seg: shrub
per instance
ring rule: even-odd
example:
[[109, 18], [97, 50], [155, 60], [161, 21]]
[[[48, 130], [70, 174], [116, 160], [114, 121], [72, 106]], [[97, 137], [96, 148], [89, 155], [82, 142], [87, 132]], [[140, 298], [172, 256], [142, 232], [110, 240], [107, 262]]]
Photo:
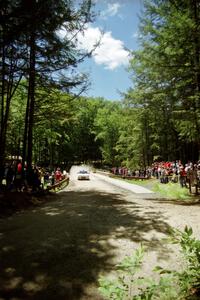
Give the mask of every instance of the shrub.
[[200, 241], [192, 237], [192, 229], [186, 226], [183, 232], [173, 229], [170, 241], [180, 245], [185, 263], [182, 271], [170, 270], [166, 270], [159, 266], [155, 267], [154, 271], [159, 273], [159, 280], [157, 281], [150, 278], [146, 278], [137, 276], [137, 273], [141, 268], [144, 255], [144, 248], [141, 246], [130, 256], [125, 257], [121, 263], [116, 266], [116, 279], [111, 280], [104, 277], [100, 277], [99, 282], [100, 287], [99, 288], [100, 292], [108, 299], [119, 300], [186, 300], [184, 299], [193, 300], [200, 299]]

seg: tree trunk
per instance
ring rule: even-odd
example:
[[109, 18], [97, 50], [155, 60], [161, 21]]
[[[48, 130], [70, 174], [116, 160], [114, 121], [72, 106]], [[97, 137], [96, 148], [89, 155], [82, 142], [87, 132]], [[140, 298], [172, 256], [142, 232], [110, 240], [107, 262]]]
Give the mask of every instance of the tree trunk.
[[29, 78], [28, 99], [29, 104], [28, 113], [29, 116], [28, 121], [28, 129], [27, 144], [28, 142], [27, 149], [28, 150], [27, 157], [27, 166], [29, 170], [31, 169], [32, 165], [32, 156], [33, 136], [33, 128], [34, 116], [35, 96], [35, 35], [34, 30], [31, 34], [30, 39], [30, 64], [29, 69], [30, 67], [29, 74]]
[[[1, 185], [2, 175], [3, 177], [4, 159], [5, 145], [4, 120], [4, 105], [5, 87], [5, 50], [4, 39], [2, 36], [2, 44], [1, 48], [2, 52], [2, 64], [1, 73], [2, 71], [1, 78], [1, 83], [2, 81], [1, 88], [1, 110], [0, 131], [0, 183]], [[3, 29], [2, 30], [3, 32]], [[3, 36], [3, 33], [2, 34]]]
[[24, 131], [23, 142], [22, 159], [22, 164], [24, 170], [24, 165], [27, 160], [27, 139], [28, 131], [29, 117], [29, 113], [30, 97], [30, 93], [28, 92], [27, 102], [26, 111], [25, 120]]
[[[8, 121], [10, 109], [11, 100], [21, 80], [22, 76], [21, 76], [16, 80], [14, 82], [14, 52], [12, 47], [10, 50], [10, 52], [8, 57], [9, 63], [6, 61], [6, 55], [7, 55], [4, 43], [2, 40], [2, 67], [1, 88], [1, 106], [0, 137], [0, 169], [2, 170], [4, 166], [5, 155], [6, 145], [7, 129], [8, 125]], [[0, 172], [0, 178], [2, 173], [3, 172]]]

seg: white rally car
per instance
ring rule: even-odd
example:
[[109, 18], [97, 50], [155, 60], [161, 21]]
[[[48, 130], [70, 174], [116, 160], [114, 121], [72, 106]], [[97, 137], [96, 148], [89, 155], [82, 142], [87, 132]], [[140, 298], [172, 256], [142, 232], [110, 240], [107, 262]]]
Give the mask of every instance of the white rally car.
[[86, 170], [80, 170], [78, 173], [77, 179], [80, 180], [90, 180], [90, 175], [88, 171]]

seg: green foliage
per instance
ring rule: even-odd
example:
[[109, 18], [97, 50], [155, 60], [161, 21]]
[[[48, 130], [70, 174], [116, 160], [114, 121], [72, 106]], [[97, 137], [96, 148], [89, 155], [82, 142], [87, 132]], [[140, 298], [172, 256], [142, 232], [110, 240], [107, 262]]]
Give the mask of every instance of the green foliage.
[[135, 283], [134, 276], [136, 273], [140, 268], [142, 264], [142, 260], [144, 255], [144, 248], [141, 246], [140, 248], [136, 249], [132, 256], [126, 256], [121, 263], [116, 266], [117, 268], [117, 275], [118, 273], [117, 279], [111, 280], [101, 277], [99, 280], [100, 287], [99, 289], [101, 293], [109, 299], [122, 300], [127, 299], [128, 295], [132, 294], [132, 285]]
[[[135, 133], [135, 140], [142, 140], [144, 146], [142, 150], [140, 143], [133, 145], [134, 149], [145, 153], [145, 161], [151, 160], [155, 156], [161, 156], [163, 160], [173, 160], [179, 158], [185, 160], [189, 159], [194, 160], [198, 160], [199, 142], [200, 114], [199, 97], [200, 84], [199, 77], [199, 64], [200, 59], [199, 50], [199, 34], [197, 38], [197, 31], [199, 16], [198, 1], [191, 2], [182, 0], [182, 5], [183, 9], [180, 10], [180, 4], [176, 1], [162, 1], [153, 0], [145, 2], [144, 14], [141, 18], [140, 29], [140, 49], [134, 52], [129, 69], [132, 75], [135, 86], [128, 91], [125, 100], [131, 106], [138, 107], [143, 110], [143, 117], [138, 118], [138, 126], [141, 132]], [[197, 149], [197, 156], [192, 155], [193, 149]], [[189, 151], [186, 148], [190, 145], [191, 147]], [[145, 122], [148, 115], [148, 122]]]
[[144, 165], [144, 158], [143, 156], [145, 144], [142, 134], [142, 127], [140, 121], [141, 109], [135, 108], [131, 109], [126, 107], [123, 109], [121, 119], [119, 131], [119, 136], [116, 147], [117, 153], [117, 158], [122, 161], [122, 164], [130, 168], [136, 168], [140, 166]]
[[[186, 226], [184, 233], [179, 230], [175, 230], [173, 231], [172, 240], [173, 243], [180, 244], [182, 253], [185, 260], [185, 269], [181, 272], [177, 272], [176, 275], [178, 277], [179, 283], [181, 289], [181, 293], [185, 296], [185, 298], [189, 297], [192, 293], [200, 294], [200, 240], [195, 239], [192, 235], [193, 233], [193, 229]], [[193, 299], [197, 299], [199, 298], [195, 298]]]
[[[124, 96], [123, 103], [110, 102], [102, 99], [89, 99], [74, 96], [70, 92], [80, 85], [82, 90], [89, 84], [85, 76], [80, 75], [75, 71], [77, 64], [85, 57], [90, 55], [77, 48], [75, 32], [83, 31], [86, 23], [92, 19], [91, 0], [82, 0], [75, 4], [72, 0], [46, 1], [33, 1], [36, 5], [34, 12], [25, 2], [9, 1], [2, 3], [5, 19], [2, 27], [5, 46], [5, 56], [2, 61], [2, 94], [1, 117], [1, 123], [6, 125], [3, 131], [0, 152], [0, 158], [5, 153], [3, 143], [7, 143], [7, 155], [21, 154], [28, 89], [24, 87], [17, 87], [23, 75], [27, 73], [27, 58], [30, 52], [28, 40], [35, 26], [35, 43], [36, 49], [34, 109], [32, 111], [34, 118], [29, 123], [29, 129], [33, 124], [33, 153], [34, 161], [47, 164], [83, 161], [102, 161], [109, 165], [121, 165], [131, 168], [145, 167], [151, 164], [155, 157], [167, 161], [180, 159], [184, 162], [190, 160], [198, 160], [200, 139], [199, 133], [200, 129], [200, 41], [198, 31], [200, 13], [198, 1], [181, 1], [181, 10], [179, 1], [167, 1], [157, 0], [145, 1], [144, 13], [141, 18], [139, 40], [141, 48], [133, 53], [129, 68], [134, 83]], [[60, 28], [67, 33], [64, 39], [59, 34]], [[177, 193], [174, 197], [185, 198], [183, 194]], [[67, 69], [65, 76], [59, 71]], [[7, 87], [9, 82], [14, 84]], [[8, 125], [6, 120], [9, 114]], [[33, 18], [35, 13], [38, 18]], [[12, 75], [10, 79], [8, 74]]]
[[159, 280], [155, 280], [150, 278], [135, 277], [136, 273], [142, 266], [142, 261], [144, 254], [144, 249], [142, 246], [134, 252], [132, 256], [126, 257], [117, 267], [117, 274], [116, 279], [111, 280], [104, 277], [101, 277], [99, 281], [100, 288], [99, 289], [102, 294], [108, 299], [125, 300], [182, 300], [186, 299], [195, 300], [199, 299], [200, 287], [200, 241], [192, 237], [192, 229], [186, 226], [184, 231], [172, 229], [170, 238], [170, 242], [177, 244], [181, 247], [181, 251], [185, 263], [182, 271], [172, 270], [168, 270], [158, 266], [153, 270], [159, 274]]
[[117, 147], [116, 149], [117, 142], [119, 138], [119, 130], [121, 121], [122, 113], [121, 107], [120, 103], [112, 102], [107, 102], [104, 106], [104, 107], [99, 109], [94, 122], [95, 128], [94, 132], [95, 132], [96, 137], [95, 139], [101, 143], [101, 147], [102, 155], [103, 158], [105, 163], [111, 165], [116, 165], [120, 163], [120, 160], [117, 159]]
[[[66, 119], [67, 111], [66, 106], [56, 105], [63, 97], [63, 91], [66, 91], [65, 97], [69, 96], [69, 91], [77, 92], [76, 88], [80, 88], [79, 93], [85, 89], [88, 84], [87, 76], [76, 71], [77, 64], [82, 61], [92, 53], [79, 49], [77, 45], [77, 34], [81, 32], [85, 29], [85, 24], [92, 21], [92, 4], [91, 0], [83, 0], [76, 3], [70, 0], [46, 1], [7, 1], [1, 1], [1, 32], [1, 42], [2, 64], [1, 68], [2, 74], [0, 82], [2, 96], [0, 102], [0, 142], [1, 146], [0, 151], [0, 164], [3, 164], [6, 147], [8, 154], [15, 154], [23, 156], [23, 160], [27, 160], [29, 167], [32, 161], [32, 150], [34, 150], [35, 161], [41, 161], [43, 158], [39, 148], [48, 148], [47, 138], [51, 139], [51, 144], [49, 148], [53, 148], [58, 142], [63, 132], [59, 131], [59, 126], [47, 126], [45, 128], [41, 115], [45, 113], [49, 120], [45, 125], [51, 123], [51, 120], [56, 119], [58, 125], [65, 114]], [[28, 87], [23, 95], [23, 116], [20, 109], [20, 119], [14, 118], [15, 106], [18, 90], [18, 85], [23, 78], [26, 78]], [[6, 142], [7, 132], [16, 132], [15, 122], [21, 125], [17, 138], [17, 153], [13, 153], [14, 147], [10, 141]], [[53, 156], [53, 149], [50, 149], [50, 156]], [[65, 36], [61, 36], [61, 31], [66, 33]], [[8, 117], [10, 113], [10, 124], [8, 124]], [[62, 159], [56, 155], [57, 161]], [[50, 133], [45, 129], [50, 127]], [[23, 140], [23, 150], [20, 149]], [[55, 97], [56, 90], [59, 97]], [[18, 96], [18, 104], [21, 100]]]
[[189, 190], [186, 188], [182, 188], [179, 183], [173, 183], [169, 182], [168, 184], [162, 184], [158, 182], [155, 182], [152, 188], [154, 192], [157, 192], [166, 197], [173, 199], [180, 199], [178, 200], [185, 199], [189, 199], [190, 197]]

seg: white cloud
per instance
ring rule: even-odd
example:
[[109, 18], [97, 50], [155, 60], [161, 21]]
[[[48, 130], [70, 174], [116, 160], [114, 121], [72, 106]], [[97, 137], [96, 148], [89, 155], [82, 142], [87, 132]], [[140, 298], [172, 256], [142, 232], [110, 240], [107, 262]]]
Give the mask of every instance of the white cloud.
[[107, 9], [102, 12], [101, 15], [102, 18], [105, 19], [110, 16], [115, 16], [118, 12], [121, 6], [120, 4], [116, 2], [117, 3], [109, 4], [108, 3]]
[[99, 41], [100, 41], [100, 45], [96, 48], [92, 55], [94, 60], [97, 64], [102, 65], [107, 69], [113, 70], [120, 66], [127, 65], [129, 61], [129, 55], [128, 51], [124, 49], [124, 43], [120, 40], [113, 38], [111, 32], [105, 32], [102, 36], [102, 34], [101, 30], [97, 27], [89, 27], [85, 30], [84, 35], [78, 35], [79, 47], [82, 49], [89, 51], [91, 51], [98, 42]]

